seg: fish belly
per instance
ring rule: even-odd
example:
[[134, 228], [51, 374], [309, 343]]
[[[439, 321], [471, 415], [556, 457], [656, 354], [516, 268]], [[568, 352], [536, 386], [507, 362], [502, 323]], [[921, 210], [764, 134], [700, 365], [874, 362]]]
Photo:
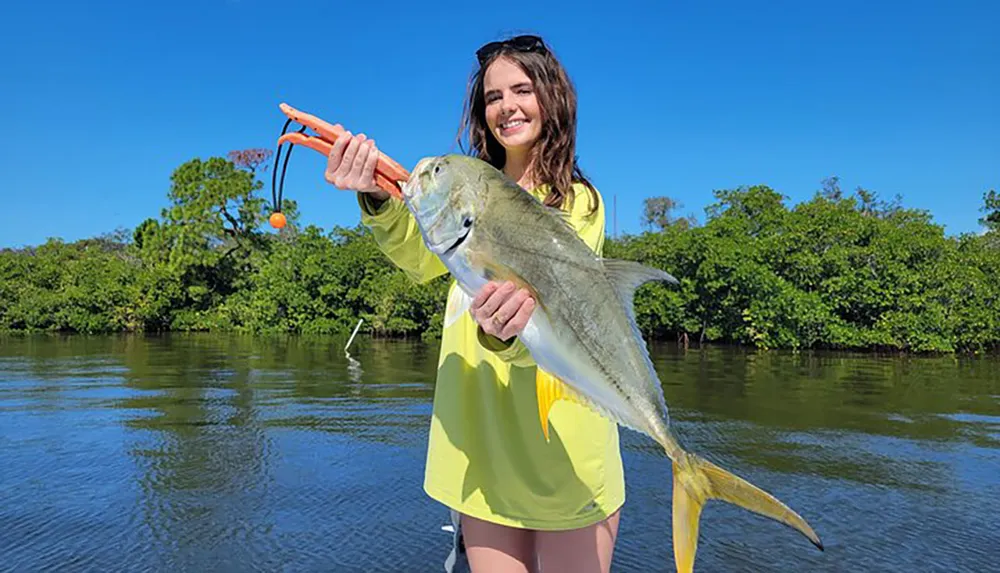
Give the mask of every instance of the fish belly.
[[574, 390], [586, 400], [593, 409], [615, 422], [634, 430], [644, 432], [646, 423], [624, 395], [616, 391], [613, 385], [595, 365], [589, 357], [576, 352], [559, 337], [543, 309], [536, 309], [518, 338], [528, 348], [538, 367], [555, 377]]

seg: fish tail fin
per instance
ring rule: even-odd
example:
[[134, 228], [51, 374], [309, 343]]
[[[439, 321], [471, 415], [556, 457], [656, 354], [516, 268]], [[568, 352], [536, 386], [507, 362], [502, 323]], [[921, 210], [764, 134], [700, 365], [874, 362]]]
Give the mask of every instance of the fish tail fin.
[[807, 537], [818, 549], [823, 550], [823, 546], [818, 536], [802, 517], [771, 495], [737, 476], [693, 454], [683, 453], [681, 457], [673, 462], [673, 537], [675, 564], [678, 572], [685, 573], [693, 571], [694, 562], [697, 545], [700, 516], [704, 505], [710, 499], [722, 500], [776, 520], [795, 529]]

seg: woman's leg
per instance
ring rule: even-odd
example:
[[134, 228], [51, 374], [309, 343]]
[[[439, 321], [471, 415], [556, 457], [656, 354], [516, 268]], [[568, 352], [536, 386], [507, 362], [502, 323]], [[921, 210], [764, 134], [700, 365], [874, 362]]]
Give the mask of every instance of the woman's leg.
[[535, 531], [535, 549], [539, 558], [542, 573], [609, 573], [620, 520], [620, 509], [601, 522], [587, 527], [566, 531]]
[[532, 573], [536, 572], [532, 531], [508, 527], [487, 522], [465, 515], [461, 515], [461, 526], [468, 562], [473, 573]]

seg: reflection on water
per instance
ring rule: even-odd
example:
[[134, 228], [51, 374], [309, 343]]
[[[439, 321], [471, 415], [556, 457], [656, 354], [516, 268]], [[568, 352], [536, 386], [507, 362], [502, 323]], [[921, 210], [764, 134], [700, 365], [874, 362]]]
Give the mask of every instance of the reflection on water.
[[[0, 338], [0, 570], [435, 571], [449, 550], [446, 513], [422, 494], [422, 469], [438, 349], [434, 345], [354, 339], [347, 357], [340, 338], [247, 338], [216, 335], [173, 335], [158, 337], [44, 337]], [[709, 504], [702, 522], [698, 569], [720, 571], [979, 571], [994, 570], [1000, 537], [1000, 362], [995, 359], [932, 358], [814, 353], [751, 353], [730, 349], [683, 350], [653, 345], [652, 350], [678, 435], [689, 447], [767, 489], [807, 517], [828, 548], [822, 554], [789, 529], [731, 506]], [[623, 431], [628, 496], [614, 571], [672, 571], [669, 464], [649, 439]]]

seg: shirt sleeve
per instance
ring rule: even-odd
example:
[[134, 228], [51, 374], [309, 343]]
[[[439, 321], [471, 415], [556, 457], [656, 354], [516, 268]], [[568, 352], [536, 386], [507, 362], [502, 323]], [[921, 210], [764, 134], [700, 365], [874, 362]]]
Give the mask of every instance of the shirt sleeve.
[[[570, 221], [577, 233], [596, 254], [602, 255], [606, 229], [605, 214], [602, 197], [595, 188], [593, 198], [584, 184], [574, 184], [575, 196], [572, 207]], [[495, 354], [504, 361], [516, 366], [526, 367], [535, 365], [529, 351], [517, 337], [504, 341], [485, 332], [480, 326], [477, 330], [477, 337], [481, 345]], [[597, 201], [596, 207], [594, 203], [595, 197]]]
[[414, 217], [400, 200], [388, 199], [376, 208], [368, 193], [357, 193], [357, 199], [362, 212], [361, 221], [373, 231], [375, 240], [379, 247], [395, 265], [401, 269], [413, 280], [418, 283], [424, 283], [448, 272], [446, 268], [439, 258], [426, 247]]

